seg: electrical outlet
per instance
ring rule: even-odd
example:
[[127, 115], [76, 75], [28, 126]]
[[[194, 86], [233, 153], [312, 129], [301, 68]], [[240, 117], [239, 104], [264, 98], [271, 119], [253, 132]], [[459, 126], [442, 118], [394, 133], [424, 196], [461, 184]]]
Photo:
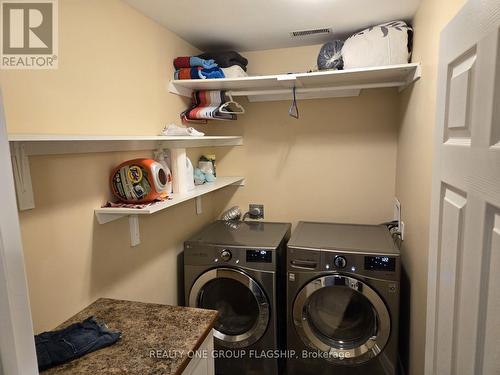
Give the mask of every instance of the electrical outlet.
[[401, 219], [402, 215], [401, 214], [401, 205], [400, 201], [396, 198], [394, 198], [394, 219], [398, 224], [397, 229], [400, 234], [401, 240], [404, 240], [404, 223]]
[[400, 229], [401, 223], [401, 205], [400, 201], [396, 198], [394, 198], [394, 215], [393, 220], [397, 221], [398, 223], [398, 230]]
[[264, 205], [262, 204], [249, 204], [249, 217], [252, 219], [263, 219], [264, 217]]

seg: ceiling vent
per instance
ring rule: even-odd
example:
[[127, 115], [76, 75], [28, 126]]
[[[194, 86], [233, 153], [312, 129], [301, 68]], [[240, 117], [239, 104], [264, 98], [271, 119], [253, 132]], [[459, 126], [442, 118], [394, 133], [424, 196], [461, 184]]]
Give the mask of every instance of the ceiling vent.
[[333, 33], [331, 28], [318, 28], [320, 29], [315, 29], [296, 31], [290, 32], [290, 36], [293, 38], [307, 37], [312, 36], [325, 35]]

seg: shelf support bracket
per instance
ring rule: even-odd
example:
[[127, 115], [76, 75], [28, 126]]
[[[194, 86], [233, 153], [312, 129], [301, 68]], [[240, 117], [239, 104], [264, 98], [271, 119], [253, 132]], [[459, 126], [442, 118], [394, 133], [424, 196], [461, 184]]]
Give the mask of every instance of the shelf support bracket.
[[32, 185], [30, 168], [28, 156], [26, 152], [24, 143], [20, 142], [14, 142], [11, 146], [12, 165], [15, 183], [18, 206], [20, 211], [27, 210], [35, 208], [34, 198]]
[[112, 214], [100, 213], [95, 215], [99, 224], [104, 224], [120, 219], [126, 215], [120, 214]]
[[171, 164], [172, 168], [173, 192], [176, 193], [185, 193], [188, 191], [186, 178], [187, 174], [187, 156], [185, 148], [171, 148], [170, 150]]
[[201, 196], [197, 196], [195, 199], [196, 210], [196, 214], [199, 215], [201, 215], [203, 212], [202, 202], [202, 198]]
[[182, 96], [187, 97], [191, 97], [192, 95], [193, 90], [185, 88], [180, 86], [176, 86], [174, 82], [171, 81], [168, 86], [168, 90], [172, 93]]
[[422, 68], [421, 64], [418, 64], [415, 68], [415, 69], [412, 75], [409, 75], [409, 76], [406, 83], [403, 85], [399, 87], [398, 91], [401, 92], [405, 90], [407, 88], [412, 84], [421, 78], [422, 74]]
[[138, 215], [130, 215], [128, 219], [129, 219], [130, 235], [131, 243], [131, 247], [135, 247], [139, 245], [141, 243], [140, 236], [139, 219]]

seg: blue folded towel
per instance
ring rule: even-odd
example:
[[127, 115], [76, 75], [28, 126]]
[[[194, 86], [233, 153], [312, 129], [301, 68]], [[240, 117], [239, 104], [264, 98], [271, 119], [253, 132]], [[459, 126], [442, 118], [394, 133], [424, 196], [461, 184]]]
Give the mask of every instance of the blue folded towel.
[[221, 68], [215, 67], [213, 68], [207, 69], [203, 69], [198, 71], [200, 78], [205, 79], [223, 78], [225, 77], [223, 72]]
[[174, 74], [174, 80], [185, 79], [205, 79], [224, 78], [225, 76], [221, 68], [216, 67], [208, 69], [204, 69], [200, 67], [193, 67], [189, 68], [182, 68], [177, 70]]

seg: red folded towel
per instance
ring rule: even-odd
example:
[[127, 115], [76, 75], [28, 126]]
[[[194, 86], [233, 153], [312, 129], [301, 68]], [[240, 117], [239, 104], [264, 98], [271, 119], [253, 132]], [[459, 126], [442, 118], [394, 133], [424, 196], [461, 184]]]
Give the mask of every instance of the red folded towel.
[[175, 79], [183, 80], [186, 79], [200, 79], [199, 72], [203, 68], [201, 67], [193, 67], [191, 68], [182, 68], [177, 70], [174, 76]]
[[186, 68], [190, 68], [190, 56], [187, 56], [183, 57], [178, 57], [174, 59], [174, 67], [177, 69]]

